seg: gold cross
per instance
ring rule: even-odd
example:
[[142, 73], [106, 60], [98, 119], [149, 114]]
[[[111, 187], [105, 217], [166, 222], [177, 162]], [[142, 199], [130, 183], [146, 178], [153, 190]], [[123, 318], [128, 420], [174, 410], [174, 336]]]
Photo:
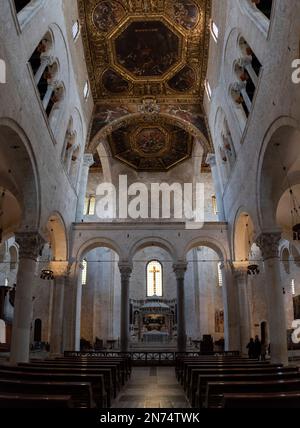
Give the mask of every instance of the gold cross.
[[158, 268], [157, 270], [155, 266], [153, 266], [153, 270], [150, 270], [150, 273], [153, 273], [153, 289], [155, 297], [156, 295], [156, 274], [161, 272], [160, 271]]

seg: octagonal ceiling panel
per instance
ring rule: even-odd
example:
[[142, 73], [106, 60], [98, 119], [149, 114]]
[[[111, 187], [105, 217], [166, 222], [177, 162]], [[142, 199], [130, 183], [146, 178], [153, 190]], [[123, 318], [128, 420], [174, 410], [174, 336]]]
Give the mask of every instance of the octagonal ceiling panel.
[[149, 125], [142, 122], [136, 124], [121, 127], [112, 133], [109, 138], [109, 142], [114, 156], [121, 161], [129, 165], [138, 170], [151, 171], [166, 171], [189, 157], [191, 154], [193, 143], [193, 138], [184, 130], [178, 127], [166, 124], [162, 125]]
[[[93, 121], [90, 130], [91, 146], [94, 146], [96, 135], [114, 121], [122, 119], [123, 126], [114, 131], [114, 126], [108, 126], [110, 130], [105, 136], [109, 141], [114, 157], [138, 170], [152, 171], [165, 171], [190, 156], [194, 138], [191, 134], [189, 124], [196, 128], [195, 136], [199, 142], [198, 131], [206, 140], [206, 154], [209, 137], [206, 118], [202, 106], [208, 56], [211, 0], [78, 0], [78, 4], [86, 59], [95, 106]], [[134, 114], [150, 114], [158, 115], [153, 126], [148, 119], [146, 124], [136, 123], [127, 125], [127, 116]], [[159, 116], [160, 112], [170, 117], [173, 125], [166, 125]]]
[[113, 63], [116, 60], [116, 65], [121, 67], [124, 71], [129, 73], [134, 80], [156, 77], [160, 79], [177, 64], [182, 60], [182, 49], [183, 37], [178, 33], [167, 26], [165, 22], [153, 19], [148, 21], [132, 21], [126, 28], [122, 29], [119, 35], [112, 40]]
[[[153, 96], [165, 100], [170, 97], [184, 98], [189, 97], [193, 103], [202, 100], [204, 92], [204, 83], [207, 65], [209, 38], [209, 27], [211, 0], [78, 0], [86, 57], [94, 99], [97, 103], [108, 99], [117, 101], [126, 97], [132, 100], [147, 96]], [[128, 83], [125, 91], [125, 84], [118, 84], [113, 87], [107, 83], [107, 70], [112, 70]]]

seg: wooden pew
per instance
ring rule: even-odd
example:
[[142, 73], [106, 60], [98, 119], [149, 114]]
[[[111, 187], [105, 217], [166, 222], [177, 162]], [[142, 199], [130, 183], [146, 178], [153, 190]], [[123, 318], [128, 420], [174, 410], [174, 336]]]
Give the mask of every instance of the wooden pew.
[[222, 403], [222, 407], [227, 408], [270, 408], [300, 408], [300, 392], [286, 392], [284, 393], [267, 393], [259, 394], [261, 393], [233, 394], [224, 394], [223, 402]]
[[[183, 385], [185, 390], [187, 389], [191, 382], [191, 378], [192, 372], [195, 369], [208, 368], [206, 369], [214, 368], [218, 369], [229, 368], [227, 369], [234, 368], [241, 368], [245, 367], [246, 368], [269, 367], [273, 367], [275, 366], [268, 363], [266, 364], [258, 362], [244, 363], [238, 362], [240, 363], [230, 363], [227, 362], [223, 363], [187, 363], [184, 367], [184, 369], [181, 381]], [[275, 367], [279, 367], [278, 365]]]
[[34, 371], [22, 371], [20, 367], [18, 370], [10, 370], [10, 366], [5, 369], [0, 369], [0, 379], [18, 379], [28, 381], [34, 381], [41, 382], [39, 381], [56, 382], [79, 382], [90, 383], [92, 387], [93, 395], [97, 408], [105, 408], [110, 406], [110, 396], [105, 389], [105, 383], [103, 374], [71, 373], [67, 372], [63, 373], [44, 372]]
[[25, 373], [29, 373], [50, 374], [50, 375], [59, 374], [65, 375], [69, 374], [70, 377], [74, 375], [75, 376], [87, 375], [92, 376], [99, 375], [103, 375], [105, 390], [107, 394], [108, 406], [110, 406], [111, 400], [114, 395], [114, 389], [112, 377], [112, 373], [111, 369], [102, 368], [92, 369], [81, 368], [59, 367], [47, 367], [33, 366], [0, 366], [0, 373], [5, 370], [16, 371], [16, 372], [21, 371]]
[[57, 408], [72, 408], [73, 406], [71, 396], [65, 395], [52, 395], [48, 396], [46, 395], [24, 394], [20, 394], [0, 393], [0, 408]]
[[[275, 373], [282, 370], [282, 366], [271, 365], [265, 367], [257, 366], [243, 367], [245, 366], [239, 367], [226, 367], [228, 366], [220, 367], [210, 367], [206, 366], [202, 367], [192, 368], [190, 377], [189, 382], [186, 387], [188, 397], [191, 397], [192, 393], [194, 393], [197, 388], [198, 376], [202, 374], [235, 374], [258, 373], [256, 374], [265, 373]], [[291, 368], [285, 366], [284, 371], [295, 371], [295, 368], [291, 367]]]
[[293, 372], [281, 370], [281, 371], [276, 373], [272, 373], [242, 374], [203, 374], [198, 377], [198, 383], [196, 393], [195, 395], [193, 394], [190, 400], [192, 407], [202, 408], [205, 401], [206, 393], [207, 386], [208, 382], [243, 382], [245, 383], [259, 381], [284, 380], [293, 380], [299, 376], [298, 369]]
[[6, 379], [0, 378], [0, 393], [33, 394], [60, 395], [70, 395], [75, 408], [93, 408], [96, 406], [93, 398], [92, 388], [90, 383], [80, 382], [64, 382], [32, 381], [16, 379]]
[[207, 382], [206, 395], [204, 406], [206, 408], [218, 408], [222, 407], [222, 402], [224, 394], [249, 393], [291, 392], [300, 392], [300, 377], [292, 379], [270, 380], [258, 381], [234, 382], [230, 381], [226, 382]]
[[121, 374], [118, 366], [110, 363], [104, 363], [92, 365], [81, 364], [71, 363], [49, 362], [45, 362], [41, 361], [42, 362], [21, 363], [17, 366], [24, 368], [33, 368], [50, 369], [57, 370], [62, 369], [72, 370], [75, 372], [80, 371], [84, 372], [86, 371], [106, 374], [102, 371], [107, 370], [111, 372], [111, 380], [106, 379], [106, 386], [114, 393], [111, 395], [115, 398], [117, 396], [117, 392], [121, 387]]

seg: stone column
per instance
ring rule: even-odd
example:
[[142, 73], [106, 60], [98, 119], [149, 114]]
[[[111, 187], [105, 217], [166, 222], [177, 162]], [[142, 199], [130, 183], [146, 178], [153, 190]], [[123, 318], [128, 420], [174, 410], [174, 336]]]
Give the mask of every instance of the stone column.
[[267, 299], [269, 323], [271, 358], [272, 363], [281, 363], [287, 366], [288, 362], [287, 339], [287, 333], [285, 313], [284, 302], [283, 289], [281, 281], [280, 268], [279, 247], [279, 243], [281, 239], [281, 233], [277, 232], [273, 233], [262, 233], [258, 238], [256, 242], [261, 250], [264, 261], [265, 279], [266, 295]]
[[37, 263], [37, 259], [44, 245], [44, 241], [38, 232], [23, 232], [16, 234], [16, 241], [19, 245], [19, 264], [16, 289], [11, 347], [10, 360], [12, 364], [29, 361], [30, 334], [33, 308], [33, 291], [34, 279]]
[[94, 160], [92, 154], [85, 154], [83, 158], [83, 162], [81, 172], [80, 184], [79, 185], [78, 199], [76, 215], [76, 222], [80, 222], [83, 219], [84, 215], [84, 209], [86, 193], [87, 186], [88, 182], [89, 168], [94, 164]]
[[228, 262], [223, 262], [221, 268], [223, 283], [222, 292], [223, 296], [224, 308], [224, 329], [225, 351], [239, 351], [240, 347], [240, 333], [239, 320], [238, 301], [237, 292], [233, 275], [232, 263]]
[[64, 309], [64, 302], [65, 284], [67, 277], [67, 267], [65, 263], [56, 262], [59, 266], [53, 266], [54, 275], [53, 300], [52, 321], [51, 325], [50, 346], [50, 350], [51, 354], [59, 354], [63, 353], [63, 331]]
[[235, 276], [237, 289], [238, 299], [239, 314], [240, 336], [240, 349], [242, 354], [247, 353], [247, 345], [249, 342], [251, 335], [251, 321], [250, 306], [249, 302], [247, 286], [248, 282], [248, 278], [247, 269], [248, 265], [242, 264], [235, 264], [234, 274]]
[[173, 267], [176, 277], [177, 285], [177, 348], [178, 352], [186, 352], [186, 334], [185, 315], [185, 311], [184, 306], [185, 308], [184, 287], [184, 279], [187, 268], [187, 263], [176, 263]]
[[215, 154], [208, 154], [206, 161], [206, 163], [210, 165], [216, 194], [217, 205], [218, 213], [218, 217], [220, 222], [226, 221], [225, 216], [224, 207], [221, 188], [219, 174], [216, 163], [216, 158]]
[[119, 268], [121, 276], [121, 299], [120, 334], [120, 348], [121, 352], [127, 352], [129, 347], [129, 290], [130, 278], [132, 271], [132, 266], [128, 264], [119, 263]]

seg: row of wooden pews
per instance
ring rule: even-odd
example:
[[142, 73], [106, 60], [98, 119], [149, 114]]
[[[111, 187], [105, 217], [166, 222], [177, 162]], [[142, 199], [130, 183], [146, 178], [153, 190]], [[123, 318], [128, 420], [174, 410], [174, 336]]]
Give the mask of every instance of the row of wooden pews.
[[4, 402], [7, 408], [10, 402], [12, 407], [23, 404], [28, 407], [50, 407], [56, 403], [58, 407], [91, 408], [108, 408], [131, 375], [131, 362], [129, 356], [121, 356], [117, 357], [69, 357], [41, 360], [33, 360], [29, 363], [23, 363], [16, 366], [0, 365], [0, 408]]
[[183, 386], [192, 407], [203, 408], [215, 408], [226, 407], [230, 408], [247, 407], [300, 407], [300, 375], [298, 367], [284, 367], [280, 365], [237, 357], [223, 357], [203, 356], [191, 357], [182, 355], [177, 357], [175, 367], [177, 379]]

